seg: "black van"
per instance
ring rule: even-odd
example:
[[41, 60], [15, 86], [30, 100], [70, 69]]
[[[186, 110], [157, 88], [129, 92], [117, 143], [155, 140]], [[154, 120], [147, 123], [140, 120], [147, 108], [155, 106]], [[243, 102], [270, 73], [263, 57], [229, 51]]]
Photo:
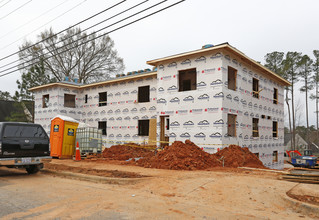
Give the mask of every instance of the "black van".
[[38, 172], [43, 166], [43, 159], [51, 159], [50, 154], [50, 143], [49, 138], [42, 126], [38, 124], [17, 122], [0, 122], [0, 166], [5, 166], [11, 168], [25, 168], [28, 173], [31, 174]]

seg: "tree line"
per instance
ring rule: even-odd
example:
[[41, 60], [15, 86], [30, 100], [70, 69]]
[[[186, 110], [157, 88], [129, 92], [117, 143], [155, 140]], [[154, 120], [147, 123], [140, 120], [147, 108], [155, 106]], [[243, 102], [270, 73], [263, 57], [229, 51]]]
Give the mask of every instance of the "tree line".
[[289, 131], [292, 135], [292, 139], [291, 142], [294, 149], [296, 142], [296, 131], [295, 98], [296, 83], [300, 81], [303, 85], [298, 89], [305, 94], [305, 101], [306, 127], [305, 138], [308, 144], [309, 142], [309, 134], [313, 128], [309, 124], [309, 105], [308, 100], [315, 100], [316, 104], [316, 119], [317, 141], [319, 141], [319, 120], [318, 116], [319, 84], [319, 50], [313, 50], [314, 59], [312, 59], [307, 55], [305, 55], [299, 52], [287, 52], [287, 53], [275, 51], [265, 55], [265, 66], [291, 83], [291, 86], [285, 87], [285, 102], [287, 106], [288, 114], [289, 127]]

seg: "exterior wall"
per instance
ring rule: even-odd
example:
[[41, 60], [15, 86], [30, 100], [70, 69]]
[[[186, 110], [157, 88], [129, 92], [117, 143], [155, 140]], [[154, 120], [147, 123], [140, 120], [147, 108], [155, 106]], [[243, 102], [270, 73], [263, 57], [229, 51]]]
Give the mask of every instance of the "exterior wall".
[[[224, 133], [223, 142], [228, 144], [237, 143], [241, 146], [248, 147], [251, 152], [255, 153], [259, 153], [259, 157], [266, 167], [277, 169], [282, 169], [284, 164], [284, 146], [283, 148], [284, 138], [284, 87], [278, 84], [263, 74], [254, 69], [250, 69], [247, 64], [238, 62], [238, 58], [226, 53], [222, 56], [223, 64], [222, 68], [224, 85], [223, 89], [224, 97], [223, 108], [225, 113], [222, 118], [227, 122], [227, 112], [237, 115], [237, 137], [227, 137], [227, 127], [224, 127]], [[227, 82], [227, 72], [228, 66], [237, 69], [237, 90], [235, 91], [228, 89]], [[259, 94], [259, 99], [252, 96], [252, 84], [253, 78], [259, 79], [259, 90], [263, 89]], [[259, 118], [259, 137], [253, 137], [252, 132], [252, 122], [253, 118]], [[278, 138], [273, 138], [272, 132], [273, 126], [273, 121], [278, 121]], [[273, 100], [274, 88], [278, 89], [278, 104], [273, 104]], [[278, 151], [278, 162], [273, 162], [273, 151]], [[265, 118], [260, 117], [264, 114]], [[270, 119], [266, 118], [270, 115]]]
[[[222, 59], [217, 57], [213, 57], [208, 56], [194, 56], [187, 59], [181, 59], [175, 60], [169, 63], [164, 63], [158, 66], [158, 72], [157, 76], [158, 84], [158, 90], [157, 101], [159, 116], [169, 116], [170, 123], [169, 130], [169, 141], [181, 140], [182, 141], [189, 139], [205, 149], [207, 152], [214, 153], [221, 145], [206, 145], [209, 144], [222, 144], [222, 135], [224, 123], [222, 120], [222, 112], [220, 109], [222, 105], [223, 99], [221, 95], [222, 89], [222, 85], [219, 80], [222, 76], [222, 72], [217, 70], [222, 64]], [[178, 86], [179, 70], [191, 69], [196, 67], [197, 75], [197, 89], [195, 90], [178, 92]], [[160, 130], [160, 118], [158, 118], [158, 130]]]
[[[79, 89], [73, 89], [69, 87], [65, 86], [58, 86], [52, 88], [52, 87], [45, 89], [34, 91], [35, 99], [35, 117], [34, 122], [41, 124], [48, 134], [50, 134], [50, 129], [51, 119], [57, 115], [60, 114], [64, 115], [69, 116], [79, 121], [80, 121], [82, 113], [79, 109], [79, 104], [78, 99]], [[64, 94], [69, 94], [76, 95], [76, 108], [70, 108], [64, 107]], [[49, 95], [49, 100], [47, 108], [43, 108], [42, 104], [43, 102], [43, 95]]]
[[[252, 153], [259, 153], [260, 160], [268, 167], [278, 169], [283, 168], [284, 156], [283, 147], [284, 123], [283, 119], [284, 115], [283, 100], [284, 87], [277, 84], [258, 71], [251, 69], [244, 63], [237, 62], [239, 59], [221, 51], [211, 54], [207, 54], [190, 57], [187, 59], [178, 59], [161, 63], [158, 67], [158, 75], [157, 73], [158, 87], [157, 103], [159, 116], [169, 116], [170, 123], [169, 130], [169, 141], [182, 140], [189, 139], [210, 153], [216, 152], [218, 148], [222, 148], [227, 145], [232, 144], [237, 144], [244, 147], [248, 147]], [[192, 68], [196, 68], [197, 74], [197, 89], [188, 91], [178, 91], [178, 85], [179, 71]], [[229, 137], [228, 132], [227, 117], [229, 113], [237, 115], [236, 132], [236, 137]], [[229, 65], [237, 70], [236, 91], [228, 89], [228, 85], [227, 78]], [[259, 81], [259, 88], [263, 89], [260, 93], [260, 99], [252, 97], [252, 79], [256, 77]], [[252, 118], [259, 118], [259, 137], [252, 137]], [[272, 121], [278, 121], [278, 138], [272, 138]], [[273, 94], [274, 88], [278, 88], [278, 104], [273, 104]], [[278, 151], [278, 162], [273, 162], [273, 151]], [[160, 130], [160, 117], [158, 117], [158, 135]], [[261, 119], [261, 115], [265, 115], [265, 119]], [[272, 119], [267, 119], [268, 115]]]
[[[106, 84], [101, 86], [89, 87], [81, 90], [80, 96], [80, 108], [82, 112], [82, 119], [81, 121], [94, 127], [98, 127], [98, 121], [107, 121], [107, 133], [106, 137], [109, 141], [105, 146], [110, 146], [114, 144], [121, 144], [123, 140], [127, 141], [142, 142], [148, 142], [148, 136], [138, 136], [138, 119], [147, 119], [156, 118], [156, 77], [154, 76], [147, 77], [123, 81], [119, 83]], [[150, 85], [150, 102], [140, 103], [137, 102], [138, 94], [138, 87]], [[98, 105], [99, 101], [99, 93], [107, 91], [107, 105], [99, 107]], [[88, 103], [85, 103], [84, 97], [87, 93], [88, 97]]]

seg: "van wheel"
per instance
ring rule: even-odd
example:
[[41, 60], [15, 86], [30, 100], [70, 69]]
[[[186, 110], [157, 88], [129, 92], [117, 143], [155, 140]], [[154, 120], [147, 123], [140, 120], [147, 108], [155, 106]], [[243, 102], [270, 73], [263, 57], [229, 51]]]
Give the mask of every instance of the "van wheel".
[[27, 168], [26, 167], [26, 171], [29, 173], [27, 174], [34, 174], [38, 172], [40, 170], [38, 166], [36, 165], [32, 165]]

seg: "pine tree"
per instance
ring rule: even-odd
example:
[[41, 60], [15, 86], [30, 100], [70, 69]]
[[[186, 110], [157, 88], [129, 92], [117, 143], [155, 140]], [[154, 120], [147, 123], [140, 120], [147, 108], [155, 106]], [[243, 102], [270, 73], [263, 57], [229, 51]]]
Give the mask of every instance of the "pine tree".
[[[304, 84], [300, 89], [301, 92], [305, 92], [306, 110], [306, 120], [307, 130], [309, 130], [309, 121], [308, 102], [308, 92], [313, 89], [313, 83], [311, 82], [312, 68], [312, 64], [313, 62], [308, 55], [304, 55], [298, 64], [300, 68], [299, 70], [299, 74], [301, 78], [301, 79], [304, 83]], [[306, 134], [306, 138], [307, 144], [309, 141], [308, 134], [307, 136]]]

